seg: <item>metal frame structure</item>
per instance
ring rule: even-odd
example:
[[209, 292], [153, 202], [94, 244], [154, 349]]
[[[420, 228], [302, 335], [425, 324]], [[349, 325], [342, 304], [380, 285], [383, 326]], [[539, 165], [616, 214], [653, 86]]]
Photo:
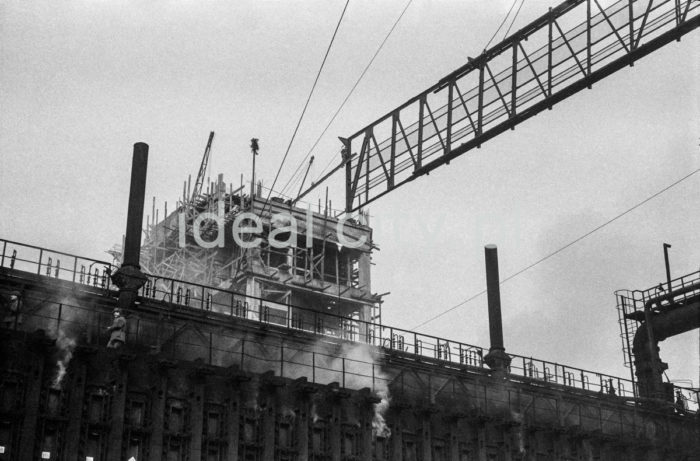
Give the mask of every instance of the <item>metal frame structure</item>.
[[[700, 270], [677, 278], [666, 283], [660, 283], [656, 286], [643, 290], [619, 290], [614, 293], [617, 300], [618, 320], [624, 360], [624, 365], [630, 369], [631, 380], [634, 385], [636, 397], [636, 381], [634, 359], [632, 348], [634, 338], [641, 321], [647, 322], [645, 308], [651, 301], [653, 305], [649, 314], [656, 315], [665, 309], [676, 304], [697, 299], [700, 295]], [[675, 292], [679, 294], [670, 296], [667, 294]]]
[[598, 0], [567, 0], [455, 71], [424, 91], [343, 141], [347, 152], [359, 151], [346, 166], [346, 212], [355, 211], [405, 183], [425, 174], [489, 140], [559, 102], [645, 56], [700, 26], [699, 3], [691, 0], [619, 0], [604, 9]]

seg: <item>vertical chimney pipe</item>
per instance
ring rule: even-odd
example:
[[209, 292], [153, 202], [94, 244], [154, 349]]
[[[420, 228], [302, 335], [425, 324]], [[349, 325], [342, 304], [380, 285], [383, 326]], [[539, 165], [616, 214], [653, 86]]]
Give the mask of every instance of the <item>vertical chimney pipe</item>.
[[485, 257], [487, 289], [490, 339], [491, 349], [497, 348], [504, 349], [503, 338], [501, 308], [499, 281], [499, 274], [497, 248], [496, 245], [490, 244], [485, 246]]
[[112, 281], [119, 289], [118, 305], [120, 309], [125, 310], [133, 307], [138, 294], [138, 290], [146, 283], [147, 278], [140, 269], [140, 253], [144, 206], [147, 167], [148, 153], [148, 145], [144, 143], [135, 143], [133, 153], [130, 188], [127, 218], [126, 232], [124, 243], [123, 263], [117, 271], [111, 274]]
[[124, 250], [123, 266], [133, 266], [139, 269], [141, 241], [145, 195], [148, 155], [149, 146], [144, 143], [140, 142], [134, 144], [132, 163], [130, 189], [128, 207], [127, 223]]
[[494, 244], [485, 245], [485, 256], [487, 287], [489, 326], [490, 339], [491, 345], [488, 353], [483, 359], [489, 367], [495, 371], [504, 372], [510, 364], [511, 359], [505, 352], [503, 337], [500, 294], [500, 287], [497, 248]]

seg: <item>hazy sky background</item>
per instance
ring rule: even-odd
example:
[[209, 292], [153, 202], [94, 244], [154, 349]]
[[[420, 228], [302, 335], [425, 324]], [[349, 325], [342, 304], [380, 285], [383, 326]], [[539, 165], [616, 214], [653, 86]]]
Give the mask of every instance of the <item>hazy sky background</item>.
[[[341, 1], [5, 1], [0, 6], [0, 237], [96, 258], [110, 258], [103, 252], [120, 241], [125, 227], [132, 145], [140, 140], [150, 145], [146, 210], [150, 213], [151, 196], [174, 205], [188, 174], [196, 175], [209, 131], [216, 131], [210, 170], [235, 183], [250, 173], [249, 139], [259, 137], [258, 177], [271, 184], [345, 2]], [[501, 279], [518, 271], [700, 167], [699, 138], [700, 43], [697, 30], [610, 77], [436, 171], [393, 192], [369, 207], [380, 251], [374, 254], [373, 292], [391, 292], [384, 305], [384, 322], [408, 329], [485, 288], [483, 245], [495, 242], [499, 248]], [[647, 288], [665, 280], [662, 243], [669, 242], [672, 274], [678, 276], [700, 269], [700, 173], [638, 209], [501, 287], [506, 350], [628, 378], [623, 365], [613, 290]], [[317, 148], [313, 179], [331, 158], [340, 159], [338, 136], [349, 136], [480, 53], [510, 7], [511, 0], [414, 1], [368, 73]], [[320, 134], [405, 5], [405, 1], [351, 1], [280, 182], [283, 184]], [[484, 295], [420, 329], [424, 332], [488, 347], [487, 302]], [[661, 343], [662, 358], [670, 363], [669, 377], [698, 381], [698, 330]], [[559, 2], [526, 0], [514, 28], [522, 26]], [[342, 174], [330, 182], [333, 204], [343, 204]]]

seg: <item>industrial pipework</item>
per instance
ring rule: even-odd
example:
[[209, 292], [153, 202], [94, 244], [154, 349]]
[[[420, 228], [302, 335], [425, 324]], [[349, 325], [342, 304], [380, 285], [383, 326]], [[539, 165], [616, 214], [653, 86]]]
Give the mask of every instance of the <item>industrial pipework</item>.
[[504, 373], [510, 365], [511, 360], [510, 356], [505, 351], [503, 340], [503, 333], [501, 311], [499, 274], [497, 249], [496, 245], [490, 244], [485, 246], [485, 256], [489, 318], [490, 346], [488, 354], [484, 357], [484, 361], [493, 371]]
[[126, 231], [122, 265], [116, 272], [111, 275], [112, 281], [120, 288], [118, 305], [120, 309], [124, 310], [133, 306], [138, 290], [145, 284], [147, 279], [140, 268], [140, 254], [146, 181], [148, 157], [148, 145], [143, 142], [134, 144]]
[[[639, 394], [640, 398], [662, 400], [673, 402], [673, 384], [663, 382], [663, 372], [668, 368], [667, 364], [661, 361], [658, 343], [668, 338], [700, 327], [700, 283], [695, 283], [653, 298], [646, 302], [644, 306], [644, 321], [639, 327], [634, 337], [632, 349], [634, 356]], [[699, 292], [690, 296], [682, 296], [679, 301], [674, 301], [675, 298], [695, 291]], [[665, 300], [669, 302], [665, 305], [660, 304]], [[652, 305], [656, 307], [652, 312]]]

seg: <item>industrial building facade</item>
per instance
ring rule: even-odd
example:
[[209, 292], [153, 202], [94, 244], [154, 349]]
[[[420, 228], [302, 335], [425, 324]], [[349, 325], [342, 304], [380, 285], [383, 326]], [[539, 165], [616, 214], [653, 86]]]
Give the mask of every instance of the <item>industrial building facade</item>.
[[[700, 271], [671, 281], [663, 294], [650, 290], [617, 293], [626, 361], [634, 371], [630, 380], [505, 352], [501, 328], [497, 262], [494, 248], [486, 247], [491, 343], [490, 349], [384, 325], [381, 318], [382, 295], [371, 292], [372, 230], [362, 207], [403, 184], [425, 174], [699, 27], [698, 2], [666, 0], [635, 9], [632, 1], [615, 3], [607, 8], [581, 0], [568, 0], [353, 136], [343, 138], [342, 167], [346, 172], [345, 211], [336, 215], [328, 199], [314, 211], [296, 206], [298, 200], [319, 182], [293, 200], [263, 195], [253, 176], [249, 195], [220, 178], [203, 186], [212, 133], [193, 190], [187, 182], [172, 214], [153, 211], [142, 238], [148, 145], [135, 143], [126, 234], [123, 247], [114, 251], [115, 262], [101, 261], [0, 239], [0, 460], [133, 461], [346, 461], [673, 460], [700, 460], [700, 426], [697, 389], [684, 389], [665, 382], [658, 341], [700, 326]], [[229, 228], [248, 227], [240, 241]], [[502, 62], [495, 76], [488, 65], [500, 57]], [[572, 25], [563, 32], [556, 20]], [[253, 160], [257, 152], [257, 139], [252, 139]]]
[[[566, 460], [617, 459], [640, 460], [697, 459], [700, 431], [697, 416], [697, 396], [686, 393], [682, 404], [640, 405], [631, 381], [512, 354], [508, 374], [495, 373], [484, 364], [484, 351], [478, 347], [364, 321], [350, 315], [282, 304], [217, 288], [172, 280], [167, 289], [157, 288], [151, 276], [141, 289], [134, 308], [127, 313], [127, 343], [120, 349], [106, 348], [118, 294], [110, 280], [111, 264], [11, 242], [4, 241], [0, 287], [3, 299], [0, 459], [135, 460], [461, 460], [557, 459]], [[9, 310], [13, 297], [19, 304], [18, 310]], [[248, 298], [248, 310], [238, 297]], [[298, 323], [295, 312], [307, 320]]]

